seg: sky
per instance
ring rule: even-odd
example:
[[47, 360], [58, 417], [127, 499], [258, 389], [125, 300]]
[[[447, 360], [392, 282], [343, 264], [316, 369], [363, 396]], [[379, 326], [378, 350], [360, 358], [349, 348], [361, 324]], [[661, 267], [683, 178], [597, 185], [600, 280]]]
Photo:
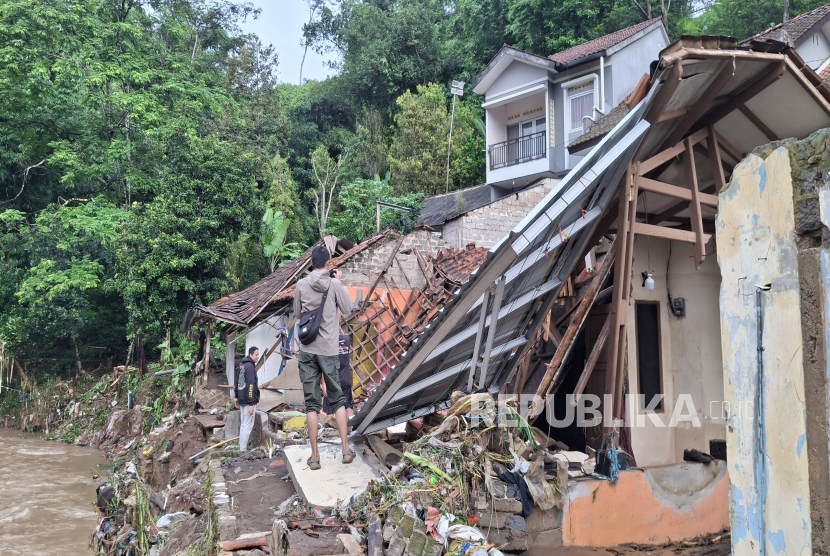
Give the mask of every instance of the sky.
[[[308, 21], [308, 6], [304, 0], [252, 0], [253, 4], [262, 11], [258, 20], [249, 20], [242, 25], [243, 31], [257, 34], [264, 45], [272, 44], [278, 54], [278, 77], [280, 82], [298, 84], [303, 50], [300, 45], [303, 24]], [[333, 53], [323, 57], [309, 49], [303, 70], [303, 79], [323, 80], [334, 73], [324, 62], [334, 58]]]

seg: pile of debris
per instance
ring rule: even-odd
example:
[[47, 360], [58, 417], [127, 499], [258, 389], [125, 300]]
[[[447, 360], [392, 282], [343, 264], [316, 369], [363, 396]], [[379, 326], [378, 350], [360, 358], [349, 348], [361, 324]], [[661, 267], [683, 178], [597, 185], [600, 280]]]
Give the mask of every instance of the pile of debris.
[[491, 395], [484, 393], [468, 395], [456, 391], [451, 397], [452, 405], [445, 413], [428, 417], [417, 439], [396, 449], [384, 438], [386, 431], [366, 438], [374, 451], [387, 466], [383, 480], [371, 484], [365, 492], [340, 508], [340, 517], [371, 523], [374, 516], [379, 516], [384, 524], [381, 530], [368, 533], [368, 545], [384, 543], [386, 554], [391, 556], [414, 555], [422, 556], [457, 555], [495, 556], [508, 552], [521, 552], [528, 549], [525, 519], [536, 509], [564, 508], [568, 477], [568, 464], [548, 451], [548, 446], [556, 444], [537, 429], [530, 427], [518, 413], [516, 406], [508, 403], [497, 406]]

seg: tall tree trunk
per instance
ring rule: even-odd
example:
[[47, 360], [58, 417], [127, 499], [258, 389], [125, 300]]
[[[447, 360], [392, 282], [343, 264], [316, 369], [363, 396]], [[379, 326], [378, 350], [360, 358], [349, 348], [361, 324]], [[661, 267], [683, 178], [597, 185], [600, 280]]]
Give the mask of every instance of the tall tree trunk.
[[667, 33], [668, 33], [668, 13], [667, 9], [665, 5], [665, 0], [660, 0], [661, 14], [661, 16], [662, 22], [665, 28]]
[[307, 43], [304, 48], [304, 50], [301, 62], [300, 70], [299, 85], [302, 85], [302, 80], [304, 61], [305, 61], [308, 47]]
[[786, 23], [790, 18], [790, 0], [784, 0], [784, 5], [783, 22]]
[[77, 340], [77, 326], [73, 324], [72, 329], [71, 339], [73, 344], [75, 354], [75, 358], [77, 369], [77, 376], [80, 376], [82, 372], [82, 367]]

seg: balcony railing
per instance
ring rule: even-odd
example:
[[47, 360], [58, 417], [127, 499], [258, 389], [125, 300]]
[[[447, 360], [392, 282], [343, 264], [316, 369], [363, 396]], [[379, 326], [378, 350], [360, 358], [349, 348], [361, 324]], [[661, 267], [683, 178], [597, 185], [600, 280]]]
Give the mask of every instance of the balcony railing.
[[488, 149], [490, 160], [490, 170], [492, 170], [546, 157], [547, 144], [545, 131], [541, 131], [533, 134], [491, 145]]

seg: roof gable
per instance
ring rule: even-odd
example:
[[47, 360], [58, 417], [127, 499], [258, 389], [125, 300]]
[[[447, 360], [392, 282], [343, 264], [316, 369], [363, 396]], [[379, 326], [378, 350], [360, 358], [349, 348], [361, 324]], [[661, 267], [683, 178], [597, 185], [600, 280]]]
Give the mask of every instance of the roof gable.
[[661, 18], [654, 18], [615, 32], [584, 43], [549, 56], [549, 59], [562, 64], [568, 64], [589, 56], [605, 51], [623, 42], [637, 34], [650, 28], [657, 25], [662, 26]]

